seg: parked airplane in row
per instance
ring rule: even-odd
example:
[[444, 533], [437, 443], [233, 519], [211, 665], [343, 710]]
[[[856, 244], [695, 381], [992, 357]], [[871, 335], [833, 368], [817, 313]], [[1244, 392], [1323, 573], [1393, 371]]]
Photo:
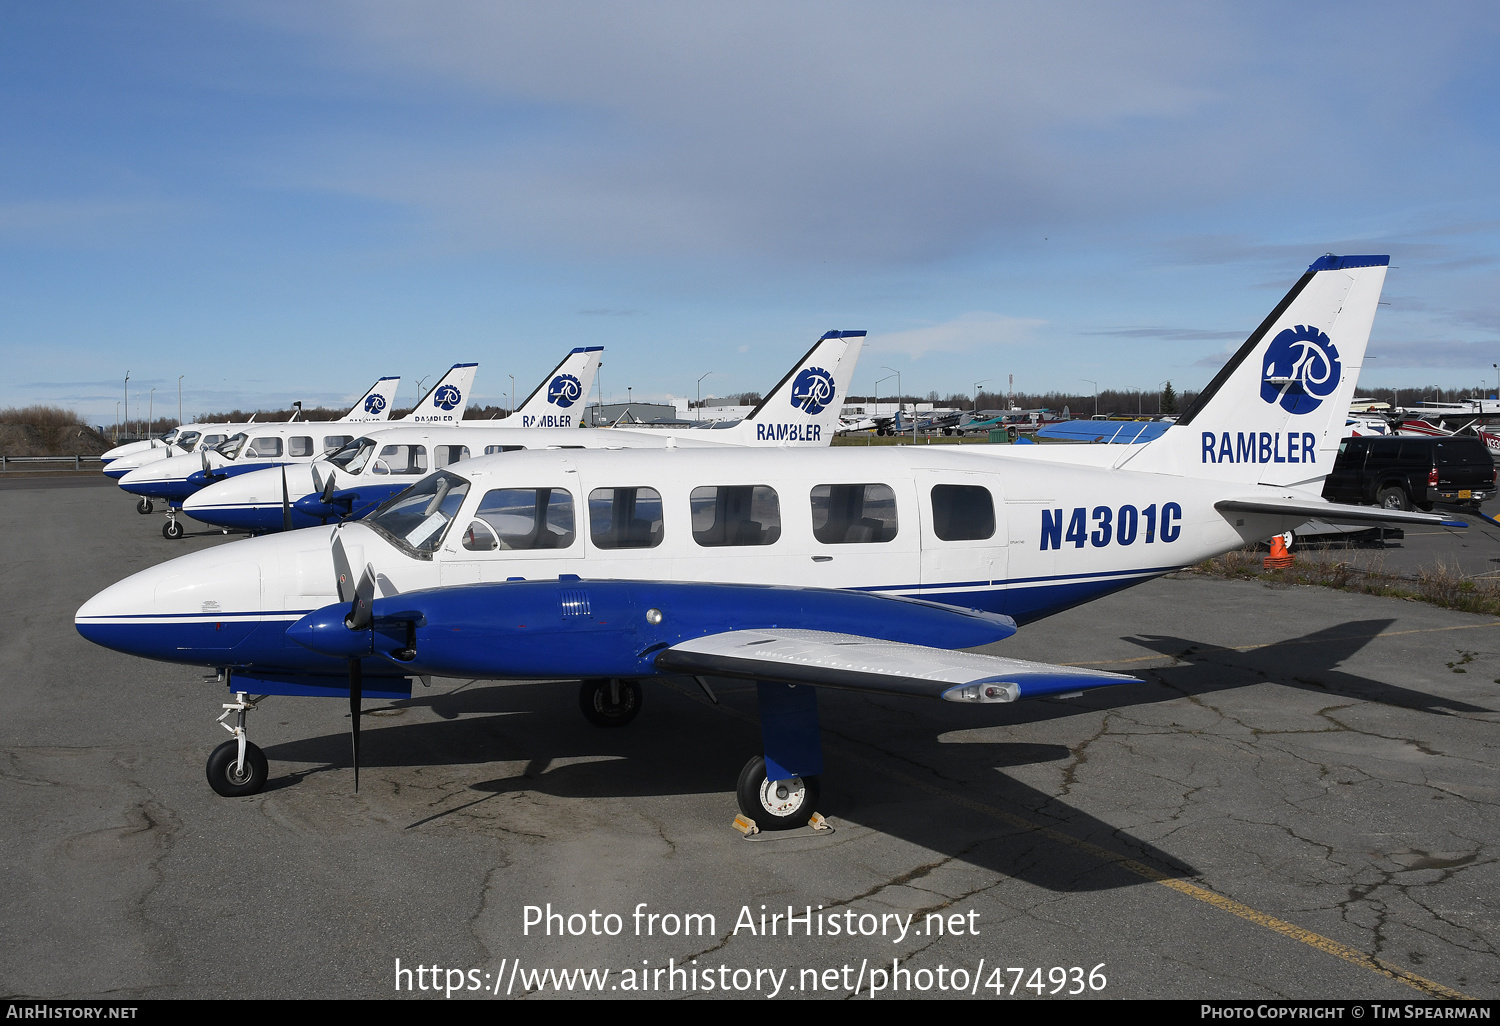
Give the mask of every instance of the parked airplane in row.
[[[833, 331], [820, 338], [746, 418], [735, 425], [711, 432], [621, 428], [580, 431], [565, 427], [513, 427], [514, 416], [498, 422], [470, 421], [455, 428], [387, 427], [369, 431], [337, 453], [311, 463], [256, 471], [213, 483], [184, 500], [183, 513], [214, 526], [264, 533], [360, 518], [430, 471], [481, 455], [537, 448], [644, 448], [743, 445], [762, 446], [827, 445], [836, 428], [841, 401], [854, 374], [865, 331]], [[581, 416], [582, 403], [561, 395], [556, 402], [569, 408], [571, 417]], [[529, 402], [520, 411], [524, 423]]]
[[[104, 454], [104, 474], [118, 480], [139, 467], [172, 457], [218, 446], [235, 434], [252, 430], [257, 426], [252, 415], [251, 420], [243, 423], [197, 424], [178, 427], [156, 439], [148, 439], [114, 448]], [[338, 421], [321, 423], [371, 423], [387, 420], [400, 381], [400, 377], [382, 377]], [[297, 422], [300, 411], [299, 406], [285, 424]], [[148, 499], [139, 510], [144, 514], [152, 511]]]
[[736, 787], [740, 809], [764, 828], [803, 825], [817, 806], [822, 760], [817, 693], [820, 687], [935, 698], [974, 708], [1136, 682], [1131, 676], [964, 651], [1002, 640], [1028, 622], [1277, 534], [1314, 516], [1330, 522], [1437, 524], [1441, 516], [1326, 503], [1319, 493], [1336, 456], [1389, 258], [1324, 256], [1314, 263], [1203, 392], [1197, 407], [1153, 440], [1138, 445], [756, 449], [747, 447], [522, 452], [476, 458], [429, 474], [366, 519], [222, 545], [152, 567], [102, 591], [77, 611], [76, 627], [86, 639], [135, 656], [212, 667], [235, 696], [233, 737], [209, 756], [208, 780], [221, 795], [252, 795], [266, 783], [267, 761], [245, 732], [246, 694], [346, 696], [351, 705], [356, 786], [362, 696], [407, 697], [414, 675], [580, 679], [583, 711], [593, 723], [625, 724], [641, 707], [641, 679], [676, 676], [727, 677], [757, 681], [763, 749], [747, 762]]
[[[162, 459], [133, 469], [119, 479], [120, 488], [142, 497], [136, 507], [141, 514], [152, 512], [154, 499], [167, 505], [163, 536], [172, 540], [182, 537], [183, 528], [176, 518], [185, 499], [214, 480], [269, 467], [308, 462], [348, 444], [354, 437], [346, 421], [294, 422], [245, 427], [211, 447], [200, 445], [195, 452]], [[455, 424], [462, 418], [477, 364], [455, 364], [400, 423]]]

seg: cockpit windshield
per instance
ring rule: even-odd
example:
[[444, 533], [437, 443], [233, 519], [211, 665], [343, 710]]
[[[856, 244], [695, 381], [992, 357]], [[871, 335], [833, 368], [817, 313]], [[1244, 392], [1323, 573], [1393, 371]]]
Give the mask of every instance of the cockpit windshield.
[[359, 474], [377, 448], [377, 442], [367, 437], [361, 437], [345, 445], [327, 457], [327, 461], [351, 474]]
[[173, 443], [185, 453], [193, 451], [195, 445], [201, 436], [200, 432], [194, 431], [180, 431]]
[[180, 427], [175, 427], [157, 437], [159, 440], [168, 445], [172, 444], [176, 439], [180, 431]]
[[402, 549], [420, 558], [429, 559], [440, 545], [447, 530], [462, 505], [470, 485], [469, 481], [447, 471], [440, 471], [425, 478], [386, 502], [364, 522]]
[[244, 433], [236, 433], [214, 447], [215, 451], [231, 460], [236, 458], [248, 441], [248, 435]]

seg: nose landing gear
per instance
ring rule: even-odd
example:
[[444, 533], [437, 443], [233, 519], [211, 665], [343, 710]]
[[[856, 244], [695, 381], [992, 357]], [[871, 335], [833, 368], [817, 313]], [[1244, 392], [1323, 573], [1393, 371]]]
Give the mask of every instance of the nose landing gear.
[[[211, 753], [206, 766], [207, 779], [214, 791], [223, 797], [239, 797], [252, 795], [262, 791], [268, 775], [268, 762], [262, 751], [248, 740], [245, 728], [246, 712], [255, 707], [244, 692], [236, 692], [236, 702], [223, 704], [224, 712], [217, 720], [235, 738], [222, 744]], [[236, 725], [231, 727], [224, 721], [232, 711], [237, 714]]]
[[142, 497], [136, 505], [137, 512], [142, 515], [148, 515], [154, 511], [154, 504], [150, 498]]
[[175, 508], [169, 507], [166, 513], [167, 521], [163, 526], [162, 533], [164, 538], [171, 540], [181, 539], [184, 533], [183, 525], [177, 519]]

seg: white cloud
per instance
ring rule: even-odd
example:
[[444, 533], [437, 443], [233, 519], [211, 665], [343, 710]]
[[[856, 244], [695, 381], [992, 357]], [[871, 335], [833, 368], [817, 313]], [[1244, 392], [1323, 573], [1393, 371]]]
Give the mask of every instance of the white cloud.
[[964, 315], [949, 321], [918, 328], [889, 333], [874, 333], [869, 336], [866, 347], [870, 352], [900, 354], [915, 360], [933, 353], [970, 353], [1001, 345], [1030, 341], [1034, 330], [1047, 322], [1042, 320], [1011, 317], [993, 313], [977, 312]]

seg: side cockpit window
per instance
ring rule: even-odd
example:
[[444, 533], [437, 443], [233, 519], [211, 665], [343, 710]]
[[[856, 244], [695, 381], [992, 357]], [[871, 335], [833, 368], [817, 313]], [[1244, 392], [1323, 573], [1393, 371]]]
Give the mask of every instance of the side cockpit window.
[[565, 489], [541, 487], [494, 489], [485, 494], [463, 538], [463, 547], [472, 551], [558, 549], [571, 547], [575, 537], [574, 505], [571, 493]]

